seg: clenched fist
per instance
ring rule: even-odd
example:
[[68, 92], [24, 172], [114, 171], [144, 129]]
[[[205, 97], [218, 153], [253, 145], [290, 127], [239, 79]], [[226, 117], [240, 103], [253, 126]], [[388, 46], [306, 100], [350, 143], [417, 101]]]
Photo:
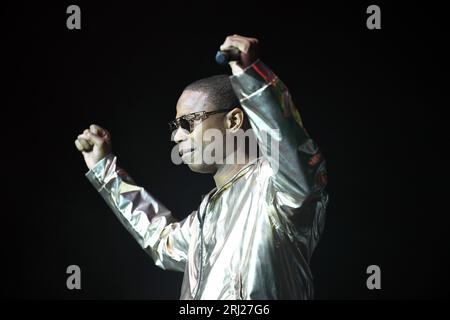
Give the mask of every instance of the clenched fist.
[[97, 125], [93, 124], [88, 129], [84, 130], [82, 134], [78, 135], [77, 139], [75, 140], [75, 144], [77, 148], [82, 154], [88, 168], [91, 169], [95, 166], [95, 164], [106, 156], [111, 153], [111, 138], [109, 132]]
[[231, 49], [236, 48], [240, 51], [240, 57], [239, 62], [235, 61], [230, 61], [229, 64], [232, 70], [232, 73], [235, 75], [242, 73], [245, 68], [246, 68], [256, 61], [259, 57], [259, 43], [258, 39], [254, 38], [246, 37], [235, 34], [227, 37], [224, 42], [220, 47], [220, 50], [227, 50]]

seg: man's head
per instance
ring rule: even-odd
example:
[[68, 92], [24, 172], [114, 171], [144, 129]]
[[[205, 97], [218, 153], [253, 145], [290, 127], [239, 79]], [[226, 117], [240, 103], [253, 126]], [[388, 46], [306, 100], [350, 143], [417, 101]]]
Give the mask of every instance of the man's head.
[[[176, 119], [197, 112], [204, 112], [221, 111], [215, 114], [207, 114], [204, 119], [190, 120], [191, 124], [192, 132], [182, 128], [178, 128], [172, 135], [174, 141], [178, 144], [180, 153], [184, 162], [188, 164], [192, 171], [204, 173], [215, 173], [218, 168], [218, 164], [212, 163], [205, 163], [202, 152], [207, 148], [211, 149], [222, 144], [217, 150], [223, 150], [223, 154], [218, 156], [223, 159], [227, 156], [225, 144], [227, 134], [231, 134], [239, 129], [244, 129], [248, 126], [246, 117], [233, 90], [228, 75], [218, 75], [196, 81], [185, 88], [177, 103], [176, 110], [177, 110]], [[222, 135], [220, 141], [210, 140], [211, 129], [220, 131]], [[233, 151], [228, 149], [229, 153]], [[223, 111], [225, 109], [230, 111]]]

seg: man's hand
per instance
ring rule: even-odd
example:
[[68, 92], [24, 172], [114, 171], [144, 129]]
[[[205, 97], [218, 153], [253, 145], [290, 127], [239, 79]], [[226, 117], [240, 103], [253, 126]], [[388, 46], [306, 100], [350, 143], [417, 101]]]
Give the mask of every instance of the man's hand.
[[254, 38], [245, 37], [238, 35], [227, 36], [224, 43], [220, 46], [220, 50], [228, 50], [233, 48], [237, 48], [240, 52], [240, 62], [234, 61], [228, 62], [231, 68], [234, 75], [242, 73], [245, 68], [246, 68], [256, 61], [259, 57], [259, 50], [258, 39]]
[[77, 139], [75, 140], [75, 144], [77, 148], [83, 155], [85, 161], [88, 168], [91, 169], [95, 166], [95, 164], [106, 156], [111, 153], [111, 138], [109, 132], [97, 125], [93, 124], [88, 129], [84, 130], [82, 134], [78, 135]]

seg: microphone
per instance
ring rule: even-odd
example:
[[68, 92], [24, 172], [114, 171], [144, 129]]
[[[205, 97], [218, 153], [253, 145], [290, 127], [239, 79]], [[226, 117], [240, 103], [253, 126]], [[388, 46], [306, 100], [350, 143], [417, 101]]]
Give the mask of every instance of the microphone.
[[223, 66], [227, 65], [230, 61], [239, 61], [240, 59], [240, 53], [239, 49], [235, 48], [230, 49], [226, 50], [221, 50], [216, 53], [215, 59], [218, 64]]

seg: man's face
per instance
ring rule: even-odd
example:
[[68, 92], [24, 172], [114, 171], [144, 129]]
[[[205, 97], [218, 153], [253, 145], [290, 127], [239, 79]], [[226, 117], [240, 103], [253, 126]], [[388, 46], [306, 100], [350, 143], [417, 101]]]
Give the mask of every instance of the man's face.
[[[223, 143], [225, 140], [223, 137], [222, 142], [205, 141], [204, 134], [207, 130], [212, 128], [220, 130], [224, 137], [225, 129], [225, 121], [224, 114], [215, 114], [202, 121], [194, 121], [194, 130], [190, 133], [182, 128], [178, 128], [172, 138], [178, 145], [182, 160], [189, 166], [192, 171], [202, 173], [210, 173], [214, 174], [217, 170], [217, 164], [207, 164], [203, 159], [202, 153], [205, 148], [212, 143]], [[176, 110], [176, 118], [196, 112], [203, 111], [207, 112], [217, 110], [208, 101], [206, 93], [199, 91], [185, 90], [180, 97], [177, 103]]]

